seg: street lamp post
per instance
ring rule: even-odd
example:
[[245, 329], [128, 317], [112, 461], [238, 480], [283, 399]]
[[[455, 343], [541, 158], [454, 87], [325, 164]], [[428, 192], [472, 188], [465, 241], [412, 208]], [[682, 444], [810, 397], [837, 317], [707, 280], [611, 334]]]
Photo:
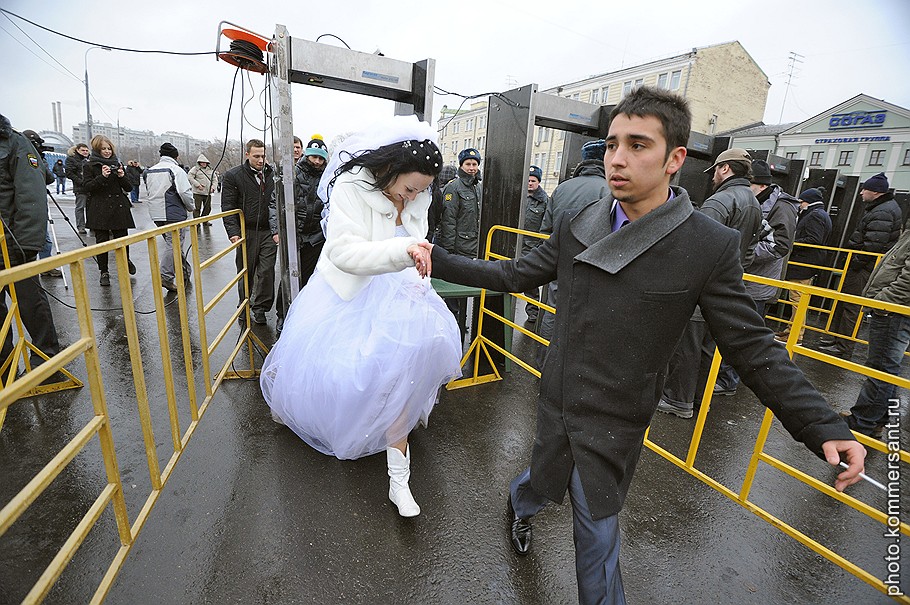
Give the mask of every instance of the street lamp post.
[[92, 50], [98, 48], [108, 51], [113, 50], [109, 47], [101, 46], [91, 46], [85, 51], [84, 58], [84, 79], [86, 98], [87, 133], [89, 145], [93, 136], [92, 127], [92, 120], [90, 108], [90, 102], [89, 79], [87, 67], [87, 55]]
[[117, 112], [117, 148], [122, 155], [122, 150], [120, 150], [121, 144], [120, 118], [120, 111], [125, 110], [123, 109], [129, 110], [133, 109], [130, 107], [120, 107]]

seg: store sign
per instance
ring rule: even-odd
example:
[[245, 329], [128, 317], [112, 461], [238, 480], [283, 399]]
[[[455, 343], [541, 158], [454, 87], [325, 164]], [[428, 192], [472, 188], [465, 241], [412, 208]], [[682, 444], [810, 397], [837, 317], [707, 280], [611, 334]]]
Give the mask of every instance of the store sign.
[[887, 110], [879, 111], [857, 111], [848, 113], [832, 114], [829, 120], [829, 130], [862, 129], [883, 127], [886, 119]]

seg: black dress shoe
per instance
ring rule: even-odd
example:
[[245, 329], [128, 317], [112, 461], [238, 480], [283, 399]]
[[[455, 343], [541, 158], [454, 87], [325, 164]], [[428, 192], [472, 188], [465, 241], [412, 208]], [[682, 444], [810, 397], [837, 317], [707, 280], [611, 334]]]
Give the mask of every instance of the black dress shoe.
[[529, 520], [518, 517], [514, 512], [511, 501], [511, 496], [508, 497], [508, 510], [510, 537], [510, 542], [514, 551], [519, 555], [526, 556], [531, 546], [532, 532], [532, 527]]
[[818, 350], [835, 356], [842, 357], [844, 356], [846, 352], [842, 350], [834, 344], [829, 345], [818, 346]]

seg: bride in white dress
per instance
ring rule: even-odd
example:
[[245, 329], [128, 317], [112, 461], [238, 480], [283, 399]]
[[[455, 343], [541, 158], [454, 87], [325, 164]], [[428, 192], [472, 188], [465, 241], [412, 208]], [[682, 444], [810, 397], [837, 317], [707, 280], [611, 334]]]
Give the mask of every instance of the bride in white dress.
[[330, 199], [325, 244], [314, 274], [289, 308], [281, 336], [264, 361], [260, 381], [263, 394], [274, 414], [315, 450], [343, 459], [356, 459], [386, 450], [390, 485], [389, 496], [403, 517], [417, 516], [420, 511], [409, 489], [410, 459], [407, 436], [419, 422], [425, 425], [443, 384], [460, 373], [461, 341], [455, 319], [427, 280], [419, 275], [420, 243], [428, 231], [429, 186], [443, 165], [433, 128], [412, 116], [392, 118], [345, 140], [326, 169], [319, 191]]

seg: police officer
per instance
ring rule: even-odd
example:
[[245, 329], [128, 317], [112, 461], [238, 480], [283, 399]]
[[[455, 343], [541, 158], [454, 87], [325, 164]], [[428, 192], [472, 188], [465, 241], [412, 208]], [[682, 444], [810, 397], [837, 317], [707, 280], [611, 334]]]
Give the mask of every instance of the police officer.
[[[45, 245], [48, 222], [47, 194], [46, 185], [53, 182], [54, 178], [40, 152], [26, 136], [12, 129], [8, 119], [0, 114], [0, 214], [7, 237], [7, 245], [11, 266], [18, 266], [35, 260], [38, 253]], [[14, 283], [21, 317], [34, 345], [48, 356], [56, 355], [60, 348], [51, 310], [46, 296], [36, 275]], [[10, 329], [0, 351], [0, 364], [13, 352], [12, 333]], [[8, 313], [6, 298], [8, 290], [4, 289], [0, 296], [0, 325], [4, 322]], [[31, 359], [32, 366], [40, 365], [44, 359], [34, 354]], [[0, 268], [4, 268], [0, 256]]]
[[[529, 170], [528, 179], [527, 198], [525, 212], [525, 217], [523, 229], [527, 231], [540, 232], [544, 215], [548, 201], [548, 196], [540, 184], [542, 177], [542, 171], [540, 167], [532, 165]], [[544, 240], [534, 237], [524, 237], [522, 241], [521, 256], [526, 255]], [[539, 309], [536, 305], [528, 302], [525, 307], [528, 321], [532, 323], [537, 321]], [[525, 292], [524, 295], [535, 300], [540, 300], [540, 293], [539, 286]]]
[[443, 191], [443, 211], [438, 244], [451, 253], [476, 259], [478, 253], [481, 197], [482, 193], [479, 172], [481, 157], [479, 151], [473, 148], [465, 148], [458, 154], [459, 166], [456, 177], [446, 185]]
[[[479, 246], [480, 209], [482, 193], [479, 168], [482, 157], [476, 148], [464, 148], [458, 155], [459, 166], [456, 177], [446, 185], [443, 191], [443, 209], [437, 242], [442, 247], [451, 253], [477, 259]], [[467, 298], [447, 298], [446, 303], [457, 319], [460, 328], [465, 334], [466, 328]]]

